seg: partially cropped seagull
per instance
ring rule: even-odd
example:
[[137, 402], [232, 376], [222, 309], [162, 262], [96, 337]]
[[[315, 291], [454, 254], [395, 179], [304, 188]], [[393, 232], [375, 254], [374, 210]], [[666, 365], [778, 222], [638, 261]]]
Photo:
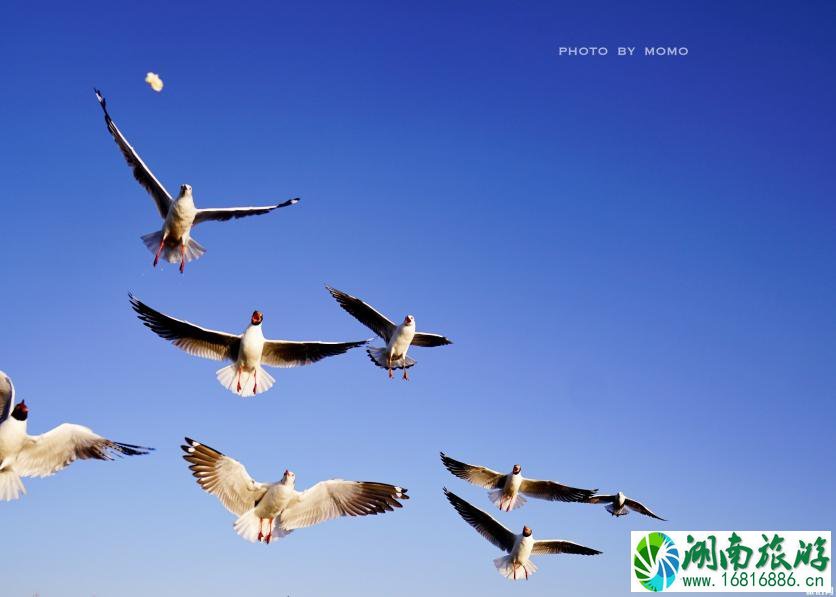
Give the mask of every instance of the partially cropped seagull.
[[534, 540], [531, 528], [524, 526], [520, 535], [515, 534], [488, 514], [444, 488], [445, 495], [461, 517], [486, 539], [494, 545], [510, 555], [494, 559], [494, 564], [500, 574], [510, 580], [526, 579], [537, 570], [537, 566], [528, 558], [533, 555], [558, 554], [564, 553], [586, 555], [599, 555], [601, 551], [564, 540]]
[[44, 477], [49, 476], [64, 468], [77, 459], [112, 460], [115, 455], [145, 455], [152, 449], [134, 445], [115, 442], [98, 435], [88, 428], [80, 425], [64, 423], [41, 435], [31, 436], [27, 434], [27, 422], [29, 410], [24, 400], [15, 405], [15, 390], [11, 379], [0, 370], [0, 500], [9, 501], [17, 499], [27, 492], [19, 477]]
[[152, 197], [164, 222], [161, 230], [142, 236], [142, 240], [151, 252], [155, 254], [153, 265], [156, 266], [161, 256], [170, 263], [180, 262], [180, 273], [184, 271], [185, 263], [198, 258], [204, 254], [205, 248], [191, 237], [192, 226], [211, 220], [222, 221], [249, 216], [265, 214], [275, 209], [286, 207], [297, 203], [301, 200], [297, 197], [275, 205], [256, 207], [242, 207], [211, 209], [197, 209], [194, 203], [191, 186], [187, 184], [180, 185], [180, 193], [175, 200], [152, 173], [112, 120], [108, 112], [105, 99], [99, 90], [95, 89], [96, 96], [104, 112], [105, 121], [110, 132], [133, 171], [134, 177]]
[[308, 365], [327, 357], [341, 354], [352, 348], [365, 345], [369, 340], [350, 342], [333, 342], [273, 340], [265, 339], [262, 330], [263, 314], [259, 311], [253, 311], [249, 325], [242, 334], [236, 335], [204, 328], [184, 320], [176, 319], [151, 308], [132, 295], [129, 295], [131, 305], [144, 325], [162, 338], [171, 341], [175, 346], [192, 355], [214, 360], [232, 360], [232, 364], [216, 371], [218, 381], [226, 388], [242, 397], [252, 396], [269, 390], [276, 381], [261, 365], [285, 368]]
[[592, 504], [606, 504], [605, 509], [616, 517], [627, 515], [631, 511], [660, 520], [665, 520], [654, 513], [640, 502], [626, 497], [621, 491], [617, 493], [609, 495], [594, 495], [588, 498], [586, 502]]
[[521, 475], [521, 465], [515, 463], [510, 474], [503, 473], [484, 467], [458, 461], [441, 452], [440, 456], [445, 467], [454, 475], [480, 487], [490, 489], [489, 498], [501, 510], [510, 511], [525, 504], [526, 500], [521, 494], [534, 498], [552, 501], [573, 502], [586, 502], [598, 489], [581, 489], [546, 480], [527, 479]]
[[294, 489], [295, 473], [285, 470], [280, 482], [264, 483], [253, 480], [241, 463], [207, 446], [187, 437], [181, 449], [185, 452], [183, 458], [191, 464], [190, 468], [202, 489], [219, 499], [226, 509], [238, 516], [233, 528], [239, 536], [251, 542], [263, 542], [269, 544], [274, 533], [280, 538], [299, 528], [311, 526], [342, 516], [361, 516], [380, 514], [403, 506], [398, 500], [409, 499], [407, 489], [383, 483], [350, 481], [335, 479], [320, 482], [301, 492]]
[[450, 340], [439, 334], [416, 332], [415, 319], [412, 315], [406, 315], [402, 323], [397, 325], [368, 304], [357, 298], [326, 285], [327, 289], [345, 310], [386, 342], [386, 347], [378, 348], [367, 348], [368, 355], [377, 366], [387, 369], [389, 378], [393, 378], [393, 369], [403, 369], [403, 380], [409, 380], [407, 369], [415, 365], [416, 361], [406, 355], [410, 346], [434, 347], [451, 344]]

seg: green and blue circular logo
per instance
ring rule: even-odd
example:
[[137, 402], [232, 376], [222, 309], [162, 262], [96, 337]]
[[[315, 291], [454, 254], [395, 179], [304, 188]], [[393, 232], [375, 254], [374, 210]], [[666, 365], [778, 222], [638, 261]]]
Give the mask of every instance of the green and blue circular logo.
[[657, 532], [651, 532], [641, 539], [637, 545], [633, 555], [633, 570], [639, 583], [647, 590], [655, 592], [660, 592], [669, 588], [675, 579], [680, 567], [680, 556], [675, 544], [671, 538], [663, 533]]

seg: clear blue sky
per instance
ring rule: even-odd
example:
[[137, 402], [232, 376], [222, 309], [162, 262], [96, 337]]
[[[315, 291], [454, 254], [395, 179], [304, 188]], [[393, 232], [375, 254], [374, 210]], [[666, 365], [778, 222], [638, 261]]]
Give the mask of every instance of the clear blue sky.
[[[573, 594], [608, 595], [627, 593], [630, 529], [833, 529], [836, 320], [834, 2], [733, 2], [440, 2], [395, 9], [393, 3], [13, 2], [2, 14], [3, 89], [0, 98], [3, 245], [0, 362], [30, 406], [30, 432], [40, 433], [63, 421], [81, 422], [114, 439], [157, 447], [154, 455], [111, 463], [81, 462], [47, 480], [27, 479], [28, 496], [0, 506], [3, 595], [347, 595]], [[419, 328], [447, 334], [454, 346], [416, 350], [412, 382], [391, 381], [359, 351], [298, 370], [271, 370], [278, 382], [270, 392], [245, 401], [223, 390], [213, 376], [218, 364], [187, 356], [142, 328], [127, 304], [128, 290], [162, 310], [220, 330], [241, 331], [255, 307], [265, 312], [265, 334], [277, 338], [347, 340], [369, 335], [325, 293], [324, 282], [365, 298], [393, 317], [415, 314]], [[343, 519], [296, 533], [268, 547], [245, 543], [232, 532], [232, 516], [195, 485], [177, 448], [186, 433], [241, 459], [256, 479], [275, 480], [290, 466], [302, 487], [330, 477], [387, 481], [407, 486], [413, 498], [401, 512], [366, 519]], [[633, 515], [616, 520], [594, 506], [535, 502], [500, 519], [516, 530], [528, 523], [539, 537], [565, 537], [604, 550], [600, 558], [540, 557], [540, 570], [525, 587], [513, 587], [490, 564], [499, 553], [457, 517], [440, 492], [443, 484], [480, 507], [490, 508], [485, 492], [450, 476], [438, 462], [438, 451], [503, 470], [520, 461], [529, 475], [635, 495], [671, 521], [663, 524]], [[187, 181], [203, 207], [304, 198], [299, 206], [260, 218], [198, 227], [194, 235], [209, 251], [180, 276], [173, 265], [155, 269], [139, 236], [160, 226], [151, 200], [133, 180], [103, 122], [91, 87], [101, 87], [117, 123], [170, 191]], [[688, 57], [618, 59], [616, 45], [687, 45]], [[607, 58], [558, 58], [557, 45], [610, 46]], [[166, 89], [157, 95], [142, 81], [149, 70], [162, 74]]]

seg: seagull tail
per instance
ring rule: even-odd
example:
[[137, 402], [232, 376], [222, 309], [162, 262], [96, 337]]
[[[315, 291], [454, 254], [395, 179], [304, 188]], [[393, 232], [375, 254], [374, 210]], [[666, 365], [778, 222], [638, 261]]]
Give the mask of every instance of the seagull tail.
[[[387, 350], [385, 346], [380, 348], [367, 348], [367, 352], [371, 360], [378, 366], [385, 369], [388, 369], [387, 358]], [[415, 365], [416, 361], [410, 357], [406, 356], [392, 361], [392, 369], [406, 369]]]
[[514, 565], [512, 556], [508, 555], [494, 559], [493, 561], [498, 572], [508, 580], [525, 580], [537, 571], [537, 566], [529, 560], [522, 564], [518, 564]]
[[522, 495], [518, 494], [509, 499], [504, 496], [504, 489], [498, 489], [489, 492], [489, 498], [492, 503], [503, 511], [510, 511], [522, 507], [527, 501]]
[[615, 504], [609, 504], [604, 507], [611, 514], [617, 517], [626, 515], [630, 512], [625, 506], [617, 510]]
[[[239, 536], [248, 541], [253, 543], [263, 541], [268, 532], [272, 532], [271, 540], [284, 537], [292, 532], [284, 530], [276, 526], [276, 521], [274, 518], [272, 528], [268, 530], [268, 520], [259, 518], [255, 513], [255, 508], [249, 510], [242, 515], [234, 522], [233, 527], [235, 531]], [[262, 532], [262, 540], [257, 536]]]
[[[190, 238], [186, 246], [185, 258], [187, 263], [201, 257], [207, 251], [204, 247], [194, 239]], [[141, 238], [146, 247], [155, 255], [158, 251], [163, 238], [161, 230], [141, 236]], [[181, 260], [181, 255], [179, 245], [170, 246], [167, 243], [163, 248], [160, 254], [161, 258], [170, 263], [179, 263]]]
[[0, 501], [10, 501], [18, 499], [21, 495], [26, 493], [25, 487], [17, 473], [11, 467], [4, 470], [0, 470]]
[[[252, 372], [241, 371], [239, 376], [238, 366], [234, 363], [220, 369], [216, 372], [216, 376], [220, 384], [232, 392], [242, 397], [250, 397], [268, 390], [275, 384], [275, 379], [264, 369], [260, 365]], [[238, 388], [240, 384], [240, 391]]]

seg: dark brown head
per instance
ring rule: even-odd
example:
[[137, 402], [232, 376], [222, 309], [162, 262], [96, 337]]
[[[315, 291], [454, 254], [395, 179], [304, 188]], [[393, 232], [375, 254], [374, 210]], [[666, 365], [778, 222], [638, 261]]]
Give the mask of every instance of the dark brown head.
[[25, 405], [25, 401], [20, 401], [14, 408], [11, 415], [15, 419], [21, 421], [26, 421], [28, 417], [29, 408]]
[[412, 315], [406, 315], [402, 324], [407, 326], [414, 325], [415, 319]]
[[516, 475], [521, 473], [521, 465], [517, 464], [513, 465], [512, 474]]
[[532, 529], [524, 525], [522, 533], [524, 537], [528, 537], [532, 535]]
[[253, 312], [251, 319], [251, 324], [254, 325], [259, 325], [261, 324], [263, 320], [263, 313], [257, 310]]

